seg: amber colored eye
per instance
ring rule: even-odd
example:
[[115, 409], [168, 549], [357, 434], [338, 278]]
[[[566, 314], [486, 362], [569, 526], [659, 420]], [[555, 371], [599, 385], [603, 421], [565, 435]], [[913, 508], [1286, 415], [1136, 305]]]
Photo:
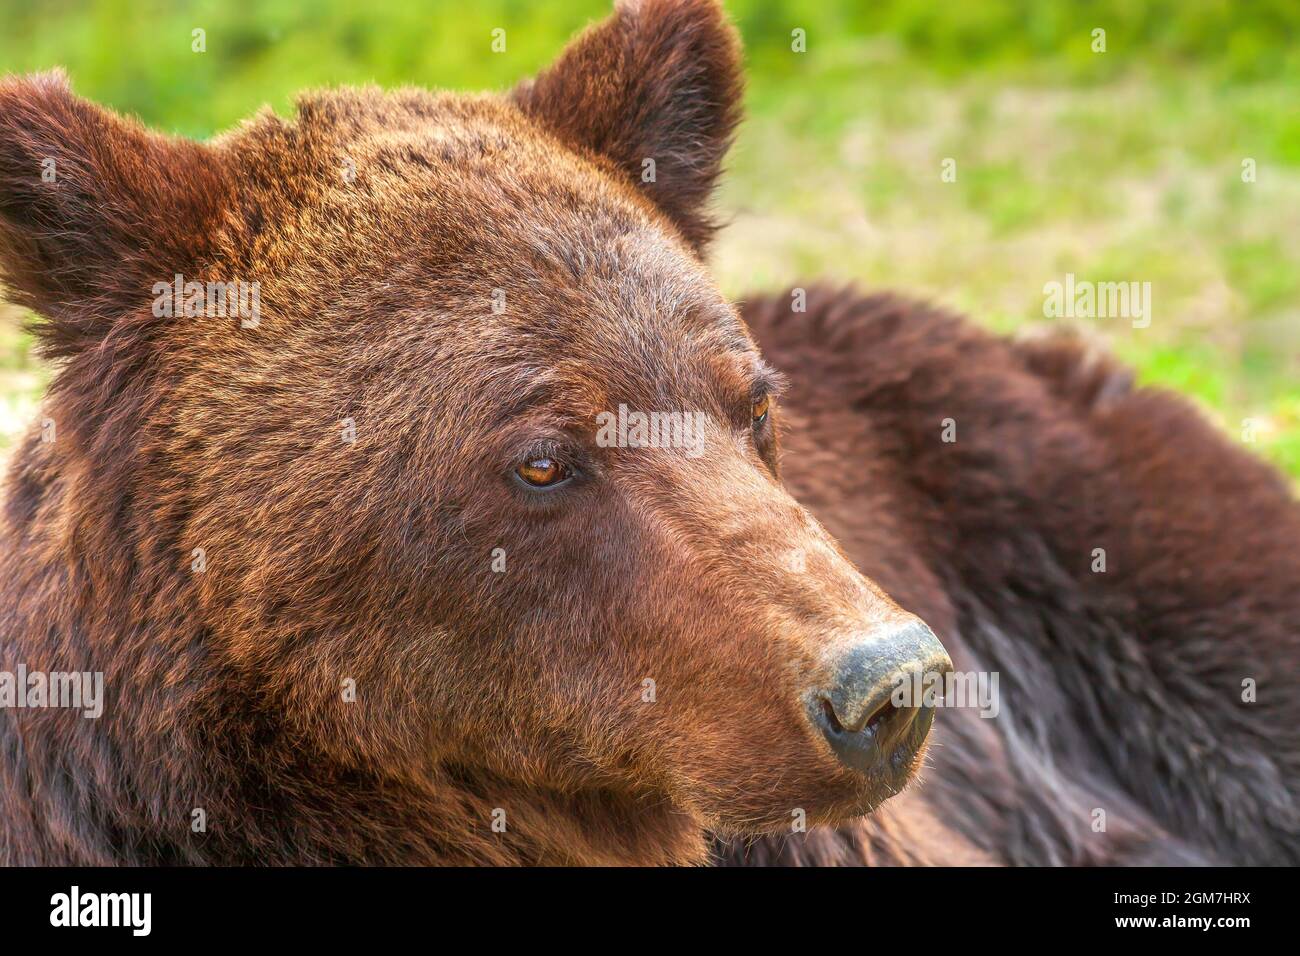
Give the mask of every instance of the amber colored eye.
[[766, 394], [752, 404], [751, 410], [753, 423], [755, 427], [760, 426], [766, 419], [769, 411], [770, 401]]
[[516, 474], [527, 484], [536, 487], [548, 487], [556, 485], [567, 479], [571, 474], [565, 466], [551, 458], [541, 457], [527, 461], [516, 469]]

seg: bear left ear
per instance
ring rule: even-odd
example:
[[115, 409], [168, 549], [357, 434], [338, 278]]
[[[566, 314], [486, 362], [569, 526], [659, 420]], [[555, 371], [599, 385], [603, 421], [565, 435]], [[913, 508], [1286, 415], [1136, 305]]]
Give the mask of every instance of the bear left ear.
[[215, 151], [201, 144], [152, 133], [138, 124], [73, 95], [62, 72], [0, 79], [0, 275], [9, 298], [48, 319], [36, 326], [48, 355], [71, 355], [104, 339], [123, 312], [152, 299], [151, 285], [176, 273], [188, 273], [211, 252], [228, 200], [228, 182]]
[[611, 17], [579, 36], [550, 68], [513, 90], [512, 99], [526, 114], [545, 125], [569, 145], [605, 156], [627, 175], [671, 218], [688, 242], [700, 252], [717, 227], [705, 207], [738, 122], [742, 85], [740, 41], [716, 0], [624, 0]]

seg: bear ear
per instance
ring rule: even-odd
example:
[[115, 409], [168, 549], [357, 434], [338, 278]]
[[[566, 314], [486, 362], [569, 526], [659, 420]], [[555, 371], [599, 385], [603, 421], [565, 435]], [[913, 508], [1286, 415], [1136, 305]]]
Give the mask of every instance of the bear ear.
[[672, 219], [688, 242], [700, 251], [717, 227], [705, 207], [740, 116], [742, 83], [740, 39], [714, 0], [624, 0], [611, 17], [579, 36], [550, 68], [513, 90], [512, 97], [525, 113], [545, 125], [569, 145], [608, 157]]
[[114, 320], [137, 304], [151, 301], [153, 282], [192, 272], [212, 247], [229, 189], [215, 152], [201, 144], [154, 134], [139, 125], [73, 95], [62, 72], [0, 80], [0, 275], [7, 297], [49, 319], [37, 327], [48, 355], [69, 355], [104, 337]]

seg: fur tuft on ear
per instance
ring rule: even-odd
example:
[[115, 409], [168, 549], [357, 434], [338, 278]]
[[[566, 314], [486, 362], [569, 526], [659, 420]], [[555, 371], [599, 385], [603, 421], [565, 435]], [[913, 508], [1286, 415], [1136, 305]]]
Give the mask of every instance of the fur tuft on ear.
[[513, 90], [512, 98], [526, 114], [547, 127], [570, 146], [606, 157], [644, 191], [669, 217], [692, 246], [701, 251], [717, 227], [705, 207], [739, 119], [742, 84], [740, 41], [716, 0], [624, 0], [611, 17], [579, 36], [550, 68]]
[[151, 133], [138, 124], [72, 95], [64, 74], [56, 72], [0, 80], [0, 278], [10, 299], [34, 310], [49, 320], [36, 326], [48, 355], [70, 355], [103, 338], [117, 316], [150, 299], [153, 282], [191, 272], [213, 247], [230, 188], [216, 154], [205, 145]]

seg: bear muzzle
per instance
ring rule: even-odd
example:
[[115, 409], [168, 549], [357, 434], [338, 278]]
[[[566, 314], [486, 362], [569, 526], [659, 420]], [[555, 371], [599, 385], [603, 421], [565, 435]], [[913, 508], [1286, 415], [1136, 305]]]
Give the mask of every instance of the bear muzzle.
[[927, 625], [914, 618], [881, 634], [872, 634], [837, 652], [828, 665], [829, 679], [805, 695], [808, 717], [841, 763], [852, 770], [889, 784], [901, 785], [909, 774], [933, 724], [934, 707], [922, 701], [901, 701], [898, 688], [909, 686], [915, 674], [940, 677], [953, 671], [952, 663], [942, 644]]

